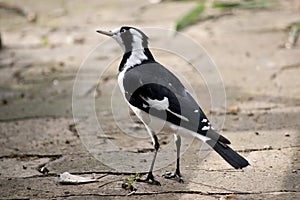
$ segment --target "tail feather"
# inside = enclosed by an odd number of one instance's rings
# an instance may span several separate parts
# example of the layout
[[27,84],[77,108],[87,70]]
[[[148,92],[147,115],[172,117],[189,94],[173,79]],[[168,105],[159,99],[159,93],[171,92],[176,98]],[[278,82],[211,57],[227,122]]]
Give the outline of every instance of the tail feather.
[[240,169],[250,165],[247,160],[240,155],[235,151],[232,149],[227,145],[219,141],[217,142],[212,140],[208,140],[206,143],[210,145],[218,154],[232,166],[236,169]]

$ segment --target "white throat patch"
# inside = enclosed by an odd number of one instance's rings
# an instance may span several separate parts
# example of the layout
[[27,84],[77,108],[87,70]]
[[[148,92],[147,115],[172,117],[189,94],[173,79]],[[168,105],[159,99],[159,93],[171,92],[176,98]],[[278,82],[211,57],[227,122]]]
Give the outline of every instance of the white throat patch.
[[142,61],[147,59],[147,57],[144,53],[143,40],[142,41],[143,36],[137,31],[133,29],[128,30],[131,32],[133,38],[132,47],[132,51],[130,56],[127,60],[125,65],[129,67],[139,64],[141,64]]
[[126,67],[131,67],[135,65],[141,64],[142,62],[143,61],[147,59],[147,57],[144,53],[144,50],[142,49],[132,50],[130,57],[127,60],[125,64]]

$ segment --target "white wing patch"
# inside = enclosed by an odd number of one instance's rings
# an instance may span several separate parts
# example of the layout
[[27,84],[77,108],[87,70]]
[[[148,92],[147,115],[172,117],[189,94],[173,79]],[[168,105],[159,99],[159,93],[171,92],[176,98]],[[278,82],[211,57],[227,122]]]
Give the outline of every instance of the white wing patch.
[[209,130],[210,128],[210,126],[204,126],[203,125],[202,130]]
[[204,118],[205,119],[202,119],[201,123],[202,122],[206,123],[208,120]]
[[176,116],[181,119],[187,121],[189,121],[187,118],[172,111],[168,109],[166,110],[168,111]]
[[206,131],[204,130],[214,129],[211,125],[211,123],[207,120],[209,119],[203,118],[201,122],[204,123],[208,124],[206,125],[208,126],[203,126],[201,130]]
[[190,121],[187,118],[174,112],[169,109],[169,101],[167,97],[163,97],[165,98],[163,100],[159,100],[155,99],[153,100],[149,98],[145,99],[144,97],[140,97],[144,100],[149,104],[149,107],[154,108],[158,110],[165,110],[171,113],[181,119],[186,121]]
[[169,104],[168,98],[166,97],[165,96],[163,100],[153,100],[149,98],[148,99],[144,99],[149,105],[149,106],[158,110],[168,110]]

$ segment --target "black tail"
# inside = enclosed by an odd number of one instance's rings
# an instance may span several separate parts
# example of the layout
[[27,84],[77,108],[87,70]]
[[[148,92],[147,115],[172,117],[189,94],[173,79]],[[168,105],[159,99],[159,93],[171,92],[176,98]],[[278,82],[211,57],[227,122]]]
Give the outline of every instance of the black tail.
[[227,145],[220,142],[216,142],[212,140],[207,141],[207,143],[224,159],[232,166],[236,169],[240,169],[250,165],[247,160],[240,155],[232,149]]

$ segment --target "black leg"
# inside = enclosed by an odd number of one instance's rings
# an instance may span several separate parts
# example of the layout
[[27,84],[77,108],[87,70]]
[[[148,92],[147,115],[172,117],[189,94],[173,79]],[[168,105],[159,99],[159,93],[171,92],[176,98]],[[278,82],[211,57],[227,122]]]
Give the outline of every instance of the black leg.
[[181,175],[180,170],[180,154],[181,142],[181,138],[180,136],[175,134],[174,136],[175,140],[175,141],[177,152],[176,168],[175,173],[167,172],[163,175],[164,178],[169,179],[174,179],[181,183],[183,183],[184,182]]
[[156,135],[152,132],[153,141],[155,150],[153,159],[147,176],[146,179],[136,179],[137,182],[145,182],[156,185],[161,185],[159,181],[154,178],[153,174],[153,170],[157,154],[159,147],[159,143]]

